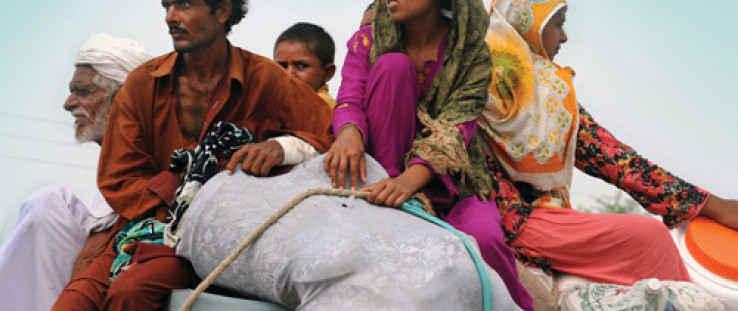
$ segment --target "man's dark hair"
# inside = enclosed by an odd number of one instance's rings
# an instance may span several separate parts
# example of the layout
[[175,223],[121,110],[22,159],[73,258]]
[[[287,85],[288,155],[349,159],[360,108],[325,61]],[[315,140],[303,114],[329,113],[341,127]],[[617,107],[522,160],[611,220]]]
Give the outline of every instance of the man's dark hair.
[[215,12],[218,4],[223,1],[230,1],[232,4],[232,11],[230,16],[224,25],[226,34],[228,34],[231,30],[232,26],[238,24],[245,16],[248,11],[248,0],[204,0],[210,8],[211,14]]
[[314,24],[303,22],[295,24],[280,34],[275,43],[275,49],[280,42],[302,42],[321,62],[323,66],[334,62],[335,46],[333,39],[323,28]]

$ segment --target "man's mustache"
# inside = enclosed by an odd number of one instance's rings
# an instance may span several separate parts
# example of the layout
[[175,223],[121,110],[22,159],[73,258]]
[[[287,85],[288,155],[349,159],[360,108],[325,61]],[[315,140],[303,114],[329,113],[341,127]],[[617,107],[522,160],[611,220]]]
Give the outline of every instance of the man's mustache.
[[88,112],[83,108],[82,107],[78,107],[69,112],[76,118],[79,117],[89,118],[90,117]]
[[183,28],[175,26],[170,26],[169,29],[169,33],[172,34],[176,33],[183,34],[188,34],[187,30]]

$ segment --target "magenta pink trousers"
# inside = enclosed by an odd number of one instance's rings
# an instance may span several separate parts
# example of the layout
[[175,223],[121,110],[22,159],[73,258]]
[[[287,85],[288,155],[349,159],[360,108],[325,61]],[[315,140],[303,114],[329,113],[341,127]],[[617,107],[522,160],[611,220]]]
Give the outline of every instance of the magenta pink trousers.
[[[390,53],[382,56],[376,61],[371,70],[367,81],[365,101],[368,128],[367,139],[367,152],[375,158],[387,171],[390,176],[397,176],[405,169],[404,157],[411,147],[415,137],[416,107],[420,94],[417,73],[411,59],[402,53]],[[443,219],[459,230],[474,237],[477,241],[483,258],[502,278],[515,302],[524,310],[533,310],[533,302],[531,296],[518,280],[517,269],[513,252],[505,243],[501,223],[501,217],[493,200],[482,201],[476,195],[458,201]],[[432,201],[434,196],[429,195]]]

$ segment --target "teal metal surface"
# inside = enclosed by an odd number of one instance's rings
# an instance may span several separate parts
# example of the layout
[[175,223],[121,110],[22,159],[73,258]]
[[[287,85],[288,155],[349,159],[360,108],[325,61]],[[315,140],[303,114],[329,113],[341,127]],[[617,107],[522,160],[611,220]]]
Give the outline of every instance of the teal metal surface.
[[[192,307],[190,311],[289,311],[288,309],[276,304],[266,302],[230,297],[208,293],[202,293]],[[167,304],[164,309],[166,311],[178,311],[193,291],[190,289],[182,289],[173,291]]]

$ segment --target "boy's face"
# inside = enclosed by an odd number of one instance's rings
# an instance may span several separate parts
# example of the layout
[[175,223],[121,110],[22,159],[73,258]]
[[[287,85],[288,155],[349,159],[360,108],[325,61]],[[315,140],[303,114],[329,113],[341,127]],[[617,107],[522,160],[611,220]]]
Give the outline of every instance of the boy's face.
[[566,7],[564,7],[554,14],[544,28],[541,35],[543,46],[549,59],[553,60],[554,56],[558,53],[560,47],[563,43],[567,42],[568,38],[563,27],[565,21]]
[[333,77],[335,70],[335,65],[331,63],[323,66],[317,56],[314,55],[303,42],[293,41],[284,41],[277,44],[274,51],[274,61],[287,70],[290,74],[306,83],[317,91],[322,86]]

